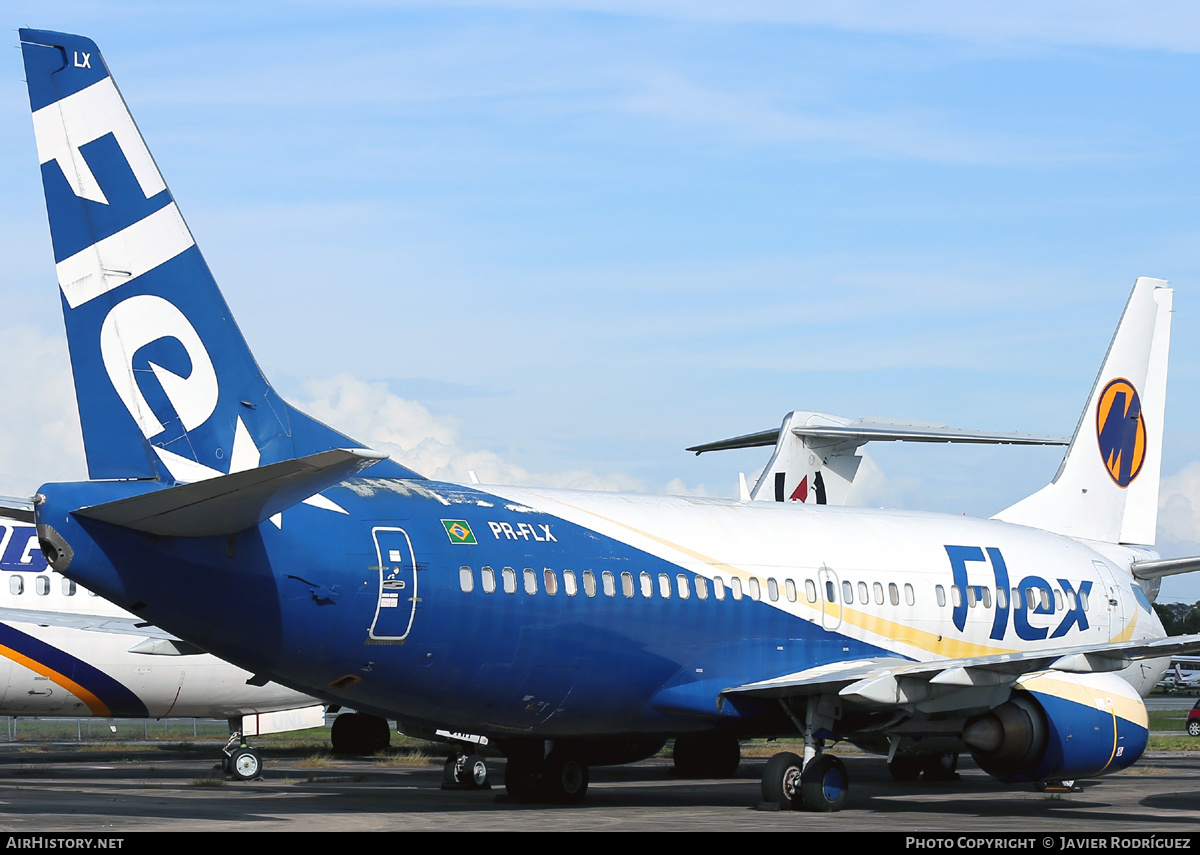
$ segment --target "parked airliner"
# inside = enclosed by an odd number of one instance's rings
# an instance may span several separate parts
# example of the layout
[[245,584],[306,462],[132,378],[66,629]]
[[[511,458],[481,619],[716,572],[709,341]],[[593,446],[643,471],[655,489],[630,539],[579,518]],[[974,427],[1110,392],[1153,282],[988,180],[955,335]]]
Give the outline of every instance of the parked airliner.
[[79,36],[22,29],[20,35],[90,480],[43,485],[34,499],[39,544],[52,568],[160,627],[267,679],[382,717],[395,718],[405,731],[487,740],[506,754],[505,783],[515,798],[569,803],[585,796],[589,766],[644,758],[672,738],[695,770],[729,771],[743,737],[802,737],[803,756],[782,751],[765,766],[763,798],[785,808],[839,810],[850,788],[845,766],[826,746],[842,739],[887,756],[897,777],[949,770],[962,749],[1003,782],[1049,784],[1114,772],[1135,763],[1147,744],[1147,717],[1141,696],[1158,682],[1171,655],[1200,649],[1200,636],[1166,640],[1137,578],[1194,569],[1195,562],[1162,562],[1153,554],[1172,292],[1161,279],[1138,278],[1059,472],[1047,487],[989,520],[807,503],[612,494],[433,482],[310,418],[279,397],[255,362],[94,42]]
[[229,774],[245,779],[258,776],[262,758],[247,742],[253,736],[323,725],[325,708],[310,697],[276,684],[254,685],[247,682],[253,675],[149,625],[73,582],[52,573],[41,552],[33,523],[0,517],[0,716],[147,718],[157,719],[195,717],[228,719],[234,739],[229,746]]

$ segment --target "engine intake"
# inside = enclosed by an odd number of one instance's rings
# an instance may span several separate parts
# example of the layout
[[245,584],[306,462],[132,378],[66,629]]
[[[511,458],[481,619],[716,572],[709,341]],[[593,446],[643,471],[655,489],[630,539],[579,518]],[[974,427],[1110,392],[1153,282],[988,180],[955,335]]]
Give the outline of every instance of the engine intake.
[[1093,777],[1122,770],[1139,759],[1148,741],[1148,719],[1142,699],[1128,683],[1113,674],[1076,675],[1059,672],[1042,672],[1021,678],[1008,702],[966,722],[962,737],[980,768],[1006,783]]

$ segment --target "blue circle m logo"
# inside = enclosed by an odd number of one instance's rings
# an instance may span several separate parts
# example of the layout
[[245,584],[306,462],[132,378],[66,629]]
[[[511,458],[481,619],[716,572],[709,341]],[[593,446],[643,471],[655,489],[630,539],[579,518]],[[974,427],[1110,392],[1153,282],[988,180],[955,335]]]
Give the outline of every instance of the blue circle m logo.
[[1100,453],[1105,467],[1113,481],[1121,488],[1127,487],[1138,475],[1145,459],[1147,435],[1139,396],[1133,385],[1127,380],[1121,378],[1110,381],[1104,388],[1098,402],[1096,416],[1096,428]]

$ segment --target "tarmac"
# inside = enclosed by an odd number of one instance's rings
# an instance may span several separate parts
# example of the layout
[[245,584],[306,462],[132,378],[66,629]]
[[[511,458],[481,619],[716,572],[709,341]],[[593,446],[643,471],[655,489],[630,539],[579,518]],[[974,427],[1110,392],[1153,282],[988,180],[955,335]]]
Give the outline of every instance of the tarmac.
[[852,783],[847,808],[832,815],[762,809],[759,777],[766,758],[745,758],[736,777],[726,780],[691,780],[676,778],[669,760],[657,759],[624,767],[594,768],[587,798],[575,807],[515,804],[504,795],[502,758],[489,763],[493,790],[443,790],[441,763],[408,767],[373,758],[342,759],[302,752],[267,751],[262,780],[231,782],[214,768],[218,745],[184,749],[174,745],[130,754],[67,743],[44,746],[0,743],[0,830],[11,833],[99,833],[117,835],[147,831],[562,831],[783,831],[1045,834],[1131,832],[1150,835],[1194,835],[1200,831],[1200,751],[1150,752],[1126,773],[1082,782],[1082,792],[1048,796],[1028,786],[1002,785],[962,758],[958,782],[898,784],[892,780],[882,759],[859,754],[844,757]]

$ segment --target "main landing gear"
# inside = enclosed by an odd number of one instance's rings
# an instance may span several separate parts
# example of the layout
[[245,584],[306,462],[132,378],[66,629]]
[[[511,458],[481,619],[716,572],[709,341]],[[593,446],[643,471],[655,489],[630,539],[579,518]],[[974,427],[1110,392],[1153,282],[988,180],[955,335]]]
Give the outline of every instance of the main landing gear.
[[476,754],[455,753],[448,758],[444,766],[444,771],[442,789],[456,789],[475,790],[490,789],[489,774],[487,762],[483,756]]
[[834,755],[821,753],[805,764],[800,756],[790,752],[783,752],[772,757],[768,763],[762,779],[763,801],[784,810],[804,810],[818,812],[832,812],[844,808],[849,786],[849,778],[842,760]]
[[804,810],[816,812],[831,812],[841,810],[845,805],[849,788],[849,776],[841,758],[823,752],[824,740],[816,735],[819,730],[830,730],[837,716],[837,699],[808,698],[805,721],[802,726],[794,717],[790,708],[783,702],[784,710],[803,731],[805,745],[803,757],[790,752],[778,753],[769,760],[762,778],[762,795],[765,803],[783,810]]
[[341,713],[335,719],[330,732],[332,749],[335,754],[346,755],[371,755],[390,746],[390,728],[386,719],[363,713]]
[[589,781],[588,766],[581,757],[566,749],[553,749],[543,755],[543,747],[539,744],[509,753],[507,761],[504,779],[509,798],[519,802],[560,804],[567,805],[579,803],[586,794]]

